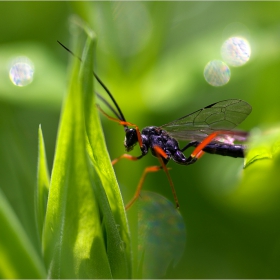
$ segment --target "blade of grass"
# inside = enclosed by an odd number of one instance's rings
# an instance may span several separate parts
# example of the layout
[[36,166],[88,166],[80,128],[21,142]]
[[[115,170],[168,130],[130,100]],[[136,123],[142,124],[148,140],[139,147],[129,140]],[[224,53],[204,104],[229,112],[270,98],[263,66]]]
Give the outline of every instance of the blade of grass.
[[[125,210],[119,187],[117,183],[106,147],[99,117],[96,108],[94,95],[92,94],[93,90],[92,79],[85,79],[89,76],[92,75],[91,66],[93,59],[93,51],[88,50],[82,59],[86,65],[83,69],[88,72],[82,74],[84,90],[86,94],[85,99],[86,127],[88,144],[87,147],[93,165],[101,180],[102,186],[99,183],[95,189],[101,210],[104,215],[104,223],[108,242],[107,247],[107,251],[112,273],[114,278],[127,277],[125,278],[131,277],[131,252],[130,239],[127,219]],[[93,32],[87,27],[85,27],[85,30],[89,35]],[[76,17],[74,21],[81,26],[82,25]]]
[[[75,58],[70,83],[62,114],[53,169],[52,173],[49,197],[46,216],[46,221],[43,236],[43,242],[44,256],[47,264],[49,277],[56,278],[89,278],[111,278],[111,274],[109,264],[107,258],[105,245],[102,234],[102,227],[100,221],[100,215],[97,203],[92,189],[87,156],[85,146],[85,134],[82,101],[82,94],[81,82],[79,78],[80,64]],[[89,269],[80,269],[86,265]],[[92,257],[93,252],[97,255]]]
[[12,209],[8,203],[1,190],[0,191],[0,222],[1,226],[0,235],[0,278],[25,278],[23,279],[31,278],[35,279],[40,278],[46,278],[46,274],[43,263],[37,254],[29,239],[21,225]]
[[[71,278],[128,278],[130,274],[130,257],[129,240],[123,241],[122,236],[128,237],[128,229],[122,203],[118,204],[113,210],[113,216],[107,199],[108,193],[104,191],[102,184],[105,180],[109,185],[117,185],[111,168],[106,173],[112,173],[104,180],[104,167],[110,166],[109,158],[104,144],[99,143],[104,141],[97,114],[92,108],[84,107],[88,97],[94,102],[91,96],[93,92],[92,80],[94,36],[91,32],[87,32],[87,38],[82,63],[74,59],[68,92],[63,106],[60,124],[55,157],[51,180],[45,223],[43,233],[43,250],[49,277],[58,278],[66,277]],[[76,27],[74,37],[75,46],[73,49],[76,54],[81,46],[79,32]],[[89,125],[93,131],[95,141],[90,144],[90,138],[86,129]],[[119,214],[120,220],[114,219],[120,208],[124,213]],[[110,200],[110,206],[115,205],[114,201]],[[121,201],[119,193],[117,202]],[[125,241],[128,247],[122,246]],[[91,112],[96,116],[91,118]],[[100,145],[104,150],[99,150]],[[104,165],[104,161],[109,162]],[[116,221],[119,225],[119,231]]]
[[35,202],[36,204],[35,211],[37,223],[37,228],[40,240],[41,240],[43,227],[46,211],[50,180],[49,172],[47,164],[47,160],[45,150],[45,146],[41,126],[39,126],[38,135],[38,156],[37,179],[37,185]]

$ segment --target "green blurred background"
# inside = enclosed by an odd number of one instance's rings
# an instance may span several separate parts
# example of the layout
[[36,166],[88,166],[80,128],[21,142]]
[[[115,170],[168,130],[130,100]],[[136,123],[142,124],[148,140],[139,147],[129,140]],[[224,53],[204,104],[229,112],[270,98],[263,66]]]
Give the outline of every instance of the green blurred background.
[[[240,128],[248,130],[258,127],[277,126],[280,118],[279,76],[280,62],[280,2],[0,2],[0,159],[0,187],[38,251],[40,247],[36,235],[34,216],[34,190],[36,181],[37,137],[38,126],[42,123],[50,170],[53,159],[60,109],[67,82],[67,62],[70,56],[57,44],[56,39],[69,46],[71,39],[69,31],[69,16],[76,13],[87,22],[97,33],[96,71],[115,96],[127,120],[142,127],[150,125],[161,125],[217,101],[232,98],[244,99],[253,106],[253,112]],[[167,278],[280,278],[280,225],[279,188],[270,188],[270,181],[260,186],[246,186],[242,189],[237,187],[242,175],[243,160],[206,155],[194,165],[186,167],[171,163],[171,175],[175,185],[187,231],[186,246],[182,259],[177,266],[168,268]],[[231,68],[231,80],[224,87],[213,87],[207,84],[203,76],[203,69],[210,60],[221,59],[220,49],[223,42],[231,35],[245,35],[251,46],[252,52],[250,61],[241,68]],[[125,201],[130,199],[145,167],[158,163],[155,158],[148,156],[138,162],[121,162],[114,167]],[[16,87],[9,81],[8,66],[11,59],[19,55],[27,55],[35,65],[34,81],[26,87]],[[123,142],[124,136],[121,126],[102,117],[104,132],[111,158],[115,158],[124,152]],[[160,172],[148,176],[143,188],[159,193],[173,201],[172,194],[165,175]],[[139,155],[137,147],[132,154]]]

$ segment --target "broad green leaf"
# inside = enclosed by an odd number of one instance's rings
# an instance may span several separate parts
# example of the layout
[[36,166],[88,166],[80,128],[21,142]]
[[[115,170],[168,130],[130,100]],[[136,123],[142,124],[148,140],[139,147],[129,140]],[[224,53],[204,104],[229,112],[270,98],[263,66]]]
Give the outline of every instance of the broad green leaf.
[[46,273],[42,261],[37,254],[29,239],[12,209],[8,203],[1,190],[0,191],[0,222],[1,226],[0,235],[0,278],[46,278]]
[[[130,278],[130,258],[128,230],[123,207],[119,193],[114,196],[116,201],[110,200],[109,188],[114,188],[118,191],[115,179],[109,159],[104,143],[103,135],[101,130],[94,103],[93,94],[93,59],[94,37],[92,31],[86,29],[86,43],[83,51],[82,62],[74,58],[71,74],[69,87],[62,111],[54,163],[51,180],[43,237],[43,250],[49,277],[60,278]],[[74,53],[78,53],[82,45],[81,30],[85,25],[75,18],[74,36]],[[107,183],[107,188],[103,189],[104,182]],[[104,174],[109,175],[104,179]],[[109,203],[106,197],[109,196]]]
[[[86,126],[87,136],[87,148],[94,167],[100,178],[102,185],[97,184],[95,189],[101,210],[104,216],[104,220],[108,250],[108,256],[112,272],[113,278],[126,277],[130,277],[131,273],[131,266],[130,262],[131,256],[130,240],[127,220],[122,198],[114,173],[106,147],[100,121],[96,107],[93,93],[92,79],[85,79],[92,74],[91,67],[89,67],[89,63],[93,60],[92,56],[93,52],[89,52],[88,57],[82,58],[88,66],[84,68],[87,73],[82,74],[84,90],[86,94],[85,99]],[[92,31],[88,30],[86,31],[89,33]],[[108,197],[109,205],[107,199]]]
[[[103,237],[100,215],[97,202],[93,192],[91,178],[89,171],[89,164],[85,146],[86,137],[84,125],[84,117],[82,95],[83,97],[82,87],[80,77],[80,63],[75,58],[73,69],[70,80],[70,84],[62,113],[54,165],[52,173],[50,189],[43,240],[44,255],[47,264],[49,277],[58,278],[111,278],[111,274],[108,260],[106,254],[106,249]],[[96,184],[96,180],[92,184]]]
[[246,157],[245,161],[244,168],[247,168],[249,165],[258,160],[265,159],[271,159],[279,154],[280,146],[280,130],[279,126],[274,128],[262,130],[260,129],[256,129],[251,132],[251,135],[249,145],[249,150]]
[[257,213],[271,211],[269,212],[277,211],[275,208],[278,204],[278,198],[280,194],[279,186],[280,150],[280,130],[278,126],[268,129],[256,129],[251,132],[251,136],[247,144],[248,148],[247,154],[245,160],[245,166],[242,175],[242,179],[234,192],[225,203],[231,202],[236,207],[242,209],[246,212],[253,213]]
[[41,126],[39,126],[38,135],[38,155],[37,178],[37,182],[36,197],[35,202],[36,200],[36,206],[35,210],[37,221],[37,227],[40,239],[41,239],[46,210],[49,187],[50,179],[47,163],[47,160],[45,150],[45,146]]

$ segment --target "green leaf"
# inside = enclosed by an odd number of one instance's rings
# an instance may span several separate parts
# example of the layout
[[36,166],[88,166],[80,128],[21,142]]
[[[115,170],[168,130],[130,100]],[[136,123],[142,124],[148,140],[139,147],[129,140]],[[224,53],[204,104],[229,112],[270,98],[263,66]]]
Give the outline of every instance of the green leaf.
[[46,213],[47,201],[49,189],[50,178],[47,164],[47,160],[45,150],[45,146],[41,126],[39,126],[38,135],[38,160],[37,175],[37,179],[36,200],[35,198],[36,205],[35,210],[37,222],[37,227],[40,239],[42,238],[42,233],[45,216]]
[[0,222],[1,226],[0,235],[0,278],[46,278],[46,273],[42,261],[37,254],[29,239],[21,225],[12,209],[8,203],[1,190],[0,191]]
[[[89,52],[89,57],[82,60],[88,65],[82,69],[86,72],[82,74],[84,90],[86,94],[85,99],[86,127],[87,135],[87,150],[91,158],[91,162],[101,181],[101,184],[97,184],[94,189],[102,212],[104,215],[104,223],[107,243],[107,252],[113,277],[115,278],[130,277],[131,275],[131,258],[130,239],[127,218],[121,194],[115,176],[105,143],[98,113],[96,109],[93,91],[92,79],[84,78],[92,75],[90,64],[93,52]],[[88,30],[89,34],[92,31]]]
[[43,234],[43,251],[49,277],[58,278],[128,278],[131,274],[131,263],[129,233],[125,213],[120,194],[105,145],[103,136],[93,97],[93,63],[94,35],[85,25],[75,18],[74,35],[74,53],[78,53],[82,46],[81,28],[86,32],[86,43],[83,51],[82,62],[74,58],[71,72],[70,83],[62,111],[56,149],[54,164],[52,172],[46,216]]
[[265,159],[271,159],[279,154],[280,146],[280,131],[279,127],[274,127],[276,128],[265,129],[267,130],[256,129],[251,132],[250,141],[248,146],[250,147],[250,148],[245,159],[244,168],[247,168],[249,165],[258,160]]
[[244,172],[242,172],[242,179],[233,194],[223,203],[230,203],[246,212],[252,213],[265,212],[273,212],[278,211],[274,208],[279,205],[278,198],[280,194],[279,187],[280,154],[280,131],[279,127],[272,127],[269,129],[256,129],[251,132],[250,138],[247,144],[248,148],[247,154],[245,160]]

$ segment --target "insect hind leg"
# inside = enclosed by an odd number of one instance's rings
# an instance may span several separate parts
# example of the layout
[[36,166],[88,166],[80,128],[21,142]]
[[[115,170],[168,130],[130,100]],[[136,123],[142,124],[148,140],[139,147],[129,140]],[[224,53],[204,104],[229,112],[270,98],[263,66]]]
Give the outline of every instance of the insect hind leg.
[[[195,150],[192,153],[187,159],[185,164],[188,165],[195,163],[197,160],[198,159],[202,157],[205,152],[203,150],[214,138],[221,134],[223,134],[226,132],[224,131],[217,131],[215,132],[214,132],[209,135],[202,141],[200,143],[196,141],[191,142],[182,149],[182,151],[186,150],[188,147],[192,146],[196,146]],[[199,143],[198,145],[196,144]]]
[[162,169],[162,167],[160,166],[149,166],[151,167],[146,167],[142,175],[137,187],[134,195],[130,201],[126,204],[125,209],[128,210],[134,203],[138,198],[140,194],[142,188],[146,177],[148,173],[155,172],[156,172]]

